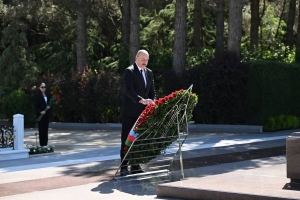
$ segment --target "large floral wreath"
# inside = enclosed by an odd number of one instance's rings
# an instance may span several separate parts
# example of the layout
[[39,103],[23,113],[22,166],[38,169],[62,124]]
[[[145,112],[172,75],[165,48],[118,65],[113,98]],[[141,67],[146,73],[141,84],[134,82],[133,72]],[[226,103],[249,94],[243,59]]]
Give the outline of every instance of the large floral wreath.
[[198,101],[198,98],[196,94],[191,92],[191,89],[185,90],[181,89],[155,101],[154,104],[148,105],[141,114],[128,135],[124,150],[127,152],[126,159],[130,160],[130,164],[142,163],[146,163],[154,159],[159,155],[165,153],[166,149],[178,138],[178,131],[185,131],[188,122],[192,117],[192,111]]

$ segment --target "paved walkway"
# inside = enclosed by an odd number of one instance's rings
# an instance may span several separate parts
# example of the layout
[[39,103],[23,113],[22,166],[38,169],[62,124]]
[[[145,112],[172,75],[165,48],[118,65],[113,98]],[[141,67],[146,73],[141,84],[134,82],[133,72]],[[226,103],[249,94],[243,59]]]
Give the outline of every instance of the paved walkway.
[[[119,162],[120,131],[108,131],[100,130],[96,131],[70,130],[49,130],[49,144],[55,145],[55,150],[56,154],[43,156],[38,156],[27,159],[20,159],[0,162],[0,199],[36,199],[40,198],[47,199],[96,199],[108,197],[115,199],[160,199],[156,197],[156,187],[163,179],[137,180],[112,180],[118,166]],[[233,151],[244,151],[248,144],[259,144],[263,142],[269,141],[268,145],[272,145],[284,142],[287,136],[298,130],[290,130],[275,133],[253,134],[241,133],[237,134],[227,133],[190,133],[183,147],[184,158],[188,157],[207,156],[216,150],[227,151],[232,147],[236,147]],[[213,167],[202,167],[200,171],[193,168],[185,170],[187,177],[196,177],[203,176],[202,170],[207,170],[222,166],[218,165]],[[35,135],[36,129],[27,129],[25,132],[25,144],[35,144]],[[274,164],[274,160],[270,159],[261,164],[256,166],[258,168]],[[177,147],[175,143],[167,152],[171,154],[177,151]],[[199,152],[197,155],[189,154],[190,151]],[[261,162],[259,159],[254,162]],[[217,152],[218,155],[223,152]]]

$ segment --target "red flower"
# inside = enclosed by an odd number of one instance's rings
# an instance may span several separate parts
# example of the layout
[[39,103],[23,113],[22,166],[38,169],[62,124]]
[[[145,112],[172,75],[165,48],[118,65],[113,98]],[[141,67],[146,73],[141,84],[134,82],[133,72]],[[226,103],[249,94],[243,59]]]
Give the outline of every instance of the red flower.
[[[186,111],[188,112],[186,115],[188,121],[191,118],[192,114],[190,110],[196,105],[197,101],[197,95],[190,92],[186,92],[182,89],[174,92],[164,97],[154,101],[154,104],[147,105],[144,110],[139,117],[137,123],[133,129],[140,136],[137,136],[141,139],[154,140],[152,141],[156,143],[151,145],[145,144],[148,150],[156,150],[152,152],[154,152],[155,156],[161,154],[161,151],[156,151],[157,148],[166,148],[170,145],[169,143],[161,145],[162,144],[156,145],[157,140],[154,138],[157,136],[173,136],[174,132],[177,128],[178,124],[174,121],[174,115],[178,115],[183,116],[185,114],[185,110],[181,109],[179,114],[177,110],[173,109],[175,105],[176,106],[186,105]],[[154,158],[151,157],[150,159],[148,154],[143,147],[138,147],[141,145],[136,145],[134,151],[139,152],[137,156],[144,163],[146,163]],[[130,148],[129,145],[133,143],[128,143],[134,139],[128,135],[125,145],[126,145],[125,150],[126,151]],[[185,121],[180,122],[180,126],[185,126]],[[132,158],[136,158],[135,155],[132,157],[130,153],[127,157]],[[169,120],[173,120],[173,122]]]
[[[51,106],[58,104],[58,101],[62,100],[61,99],[59,95],[57,94],[53,94],[53,95],[49,101],[50,102],[46,105]],[[36,120],[36,121],[40,121],[44,114],[41,114]],[[49,109],[47,108],[43,111],[47,111]]]
[[61,97],[57,94],[53,94],[53,95],[59,102],[61,99]]

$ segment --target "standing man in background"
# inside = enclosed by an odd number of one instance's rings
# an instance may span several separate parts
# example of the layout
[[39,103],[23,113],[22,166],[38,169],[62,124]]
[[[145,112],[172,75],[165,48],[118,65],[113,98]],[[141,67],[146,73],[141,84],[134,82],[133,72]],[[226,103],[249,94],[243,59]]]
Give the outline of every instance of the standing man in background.
[[[146,105],[153,103],[156,97],[156,94],[154,86],[154,79],[152,71],[146,67],[148,63],[149,59],[149,53],[145,50],[139,50],[136,55],[135,62],[134,64],[126,68],[123,74],[122,78],[124,90],[122,101],[122,108],[121,112],[122,118],[122,123],[121,144],[120,155],[122,164],[121,169],[121,176],[125,176],[129,174],[128,168],[128,160],[123,160],[126,153],[124,152],[125,142],[129,133],[137,119],[144,109]],[[130,172],[132,174],[138,173],[142,173],[143,171],[139,165],[132,165]]]

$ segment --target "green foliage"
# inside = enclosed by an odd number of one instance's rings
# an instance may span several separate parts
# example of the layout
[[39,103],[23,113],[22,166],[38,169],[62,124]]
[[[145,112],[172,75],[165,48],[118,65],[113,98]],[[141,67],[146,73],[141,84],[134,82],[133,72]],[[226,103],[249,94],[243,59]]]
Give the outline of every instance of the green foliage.
[[54,151],[54,147],[53,145],[41,146],[31,145],[27,144],[26,147],[29,151],[30,156],[31,155],[35,154],[48,153],[53,153]]
[[[173,1],[160,10],[154,9],[151,10],[143,8],[141,10],[141,47],[148,49],[160,49],[156,51],[169,52],[173,51],[174,35],[175,6],[176,1],[174,0]],[[215,18],[216,16],[214,3],[208,0],[204,0],[202,4],[202,9],[207,11],[202,13],[203,15],[203,21],[204,21],[202,29],[201,36],[203,39],[203,50],[207,50],[211,52],[214,50],[215,31],[216,29]],[[187,42],[191,47],[193,35],[193,1],[187,1],[187,6],[188,10],[187,15]],[[187,57],[191,57],[195,56],[195,53],[188,48]]]
[[54,119],[58,121],[69,122],[99,123],[104,123],[119,122],[120,118],[121,96],[122,88],[121,78],[119,74],[106,70],[99,70],[94,73],[90,70],[86,70],[84,74],[80,75],[67,75],[58,83],[57,88],[58,93],[62,100],[59,103],[59,107],[56,107],[53,113],[54,115]]
[[6,47],[0,58],[0,72],[1,70],[0,79],[0,96],[4,95],[8,92],[14,90],[18,88],[23,84],[29,81],[32,81],[35,77],[36,68],[35,63],[31,61],[35,58],[33,55],[27,52],[28,45],[26,35],[24,31],[21,31],[26,27],[23,23],[13,20],[3,31],[3,35],[2,44]]
[[295,51],[295,62],[299,64],[300,62],[300,49],[296,50]]
[[155,69],[162,68],[167,69],[171,69],[172,67],[172,52],[170,51],[166,51],[165,49],[157,47],[158,48],[152,47],[150,48],[149,49],[150,58],[149,60],[148,67],[153,70]]
[[281,114],[273,117],[271,117],[267,120],[263,126],[263,131],[268,132],[278,131],[281,130],[294,129],[299,128],[299,121],[297,117],[293,115],[286,115]]
[[121,74],[123,73],[125,69],[129,66],[129,46],[120,46],[120,51],[118,59],[118,69],[117,71]]
[[196,52],[194,51],[188,52],[187,56],[186,65],[186,69],[189,69],[196,66],[200,66],[204,65],[208,63],[211,57],[212,58],[214,55],[214,51],[213,49],[209,49],[203,48]]
[[56,74],[60,73],[61,74],[65,74],[75,70],[74,67],[76,66],[74,52],[70,49],[64,47],[63,44],[57,41],[51,41],[53,42],[48,42],[43,44],[37,45],[32,48],[36,51],[37,60],[39,64],[39,73],[41,74],[45,74],[50,71],[51,73]]
[[203,123],[220,124],[241,124],[245,122],[246,118],[246,103],[248,92],[247,81],[248,83],[248,74],[246,70],[247,63],[240,61],[240,57],[231,52],[224,52],[224,54],[218,57],[212,58],[208,64],[203,67],[203,71],[200,77],[201,81],[200,83],[201,91],[199,94],[199,115],[201,116]]
[[[260,50],[266,51],[266,54],[270,54],[277,49],[280,49],[282,45],[281,45],[284,41],[286,26],[285,20],[280,19],[280,15],[283,4],[283,1],[271,1],[265,2],[260,4],[260,12],[261,16],[259,30],[259,46]],[[243,32],[245,33],[242,39],[242,47],[249,49],[250,45],[251,11],[250,7],[250,3],[245,5],[243,15]],[[261,54],[265,54],[265,52],[260,52]],[[263,7],[265,3],[265,8]],[[266,9],[264,11],[263,13],[263,9]]]
[[294,63],[295,61],[295,53],[296,49],[295,48],[291,49],[287,46],[284,46],[284,44],[281,44],[276,47],[277,48],[273,47],[272,49],[268,50],[263,50],[261,46],[255,50],[254,51],[250,51],[245,48],[242,49],[242,51],[243,59],[246,61],[261,60],[280,61],[278,62]]
[[[27,89],[36,81],[48,77],[65,77],[64,83],[70,84],[66,90],[67,85],[62,86],[58,79],[58,84],[68,96],[70,105],[66,101],[64,108],[60,108],[57,117],[62,121],[93,121],[100,120],[99,116],[91,116],[86,105],[85,98],[92,98],[88,91],[96,91],[95,87],[102,87],[102,84],[111,87],[105,71],[118,69],[120,74],[129,64],[128,47],[120,47],[121,29],[121,18],[120,1],[114,0],[110,1],[100,0],[87,1],[83,6],[78,5],[77,1],[41,0],[33,1],[0,1],[0,22],[2,44],[0,48],[1,55],[0,60],[0,99],[18,88]],[[250,74],[248,88],[250,92],[248,98],[247,123],[262,124],[270,116],[286,113],[298,114],[300,109],[296,102],[300,95],[298,86],[299,66],[290,67],[295,60],[295,49],[290,49],[284,46],[285,25],[287,8],[283,8],[283,1],[266,1],[266,10],[262,13],[264,4],[260,4],[261,23],[259,32],[260,36],[259,45],[255,51],[249,51],[250,41],[250,3],[245,3],[243,15],[243,31],[242,46],[244,61],[253,64],[248,70]],[[174,90],[187,87],[192,83],[198,86],[193,88],[201,95],[200,100],[205,99],[210,102],[215,97],[217,104],[222,104],[221,100],[213,92],[204,88],[215,85],[228,88],[231,82],[222,82],[223,78],[219,73],[204,75],[203,69],[213,54],[215,45],[216,15],[215,2],[210,0],[202,0],[202,14],[203,20],[201,36],[203,43],[202,49],[197,52],[192,51],[193,25],[193,1],[187,1],[188,5],[187,28],[188,41],[186,71],[178,78],[169,71],[172,67],[172,62],[174,35],[175,0],[162,1],[157,0],[141,2],[141,48],[146,48],[150,52],[149,68],[158,71],[154,73],[156,88],[159,95],[165,95]],[[83,78],[65,75],[73,72],[76,67],[76,10],[82,7],[87,17],[87,48],[89,73],[88,80],[82,83]],[[197,107],[194,117],[197,122],[212,123],[223,121],[224,115],[217,120],[215,116],[222,116],[215,113],[211,118],[212,110],[219,112],[215,103],[206,107],[207,112]],[[102,116],[102,121],[117,121],[118,109],[108,109],[109,111],[100,110],[101,114],[106,113],[114,113],[111,118]],[[228,20],[225,14],[224,25],[224,48],[226,45]],[[90,86],[84,86],[87,92],[77,90],[84,83]],[[228,13],[228,2],[225,2],[225,13]],[[285,12],[280,22],[280,10]],[[63,109],[69,110],[67,114],[63,114]],[[115,81],[116,85],[121,85],[121,81]],[[215,93],[221,93],[217,87]],[[110,100],[116,105],[117,100]],[[102,83],[99,79],[108,81]],[[81,96],[75,102],[77,95]],[[111,107],[105,101],[104,105]],[[165,70],[160,74],[159,69]],[[100,71],[101,75],[94,75]],[[253,60],[258,60],[254,65]],[[226,98],[231,95],[225,94]],[[115,95],[115,99],[120,98]]]
[[193,92],[199,95],[199,102],[193,112],[193,120],[197,123],[205,123],[212,124],[216,123],[231,124],[243,124],[246,119],[246,102],[248,93],[247,80],[246,63],[240,62],[240,60],[234,55],[227,53],[222,56],[210,60],[210,63],[202,66],[192,67],[184,71],[179,77],[173,70],[163,69],[158,69],[154,70],[156,89],[158,97],[161,97],[181,88],[186,88],[193,84]]
[[249,62],[248,72],[249,74],[248,82],[249,94],[247,100],[247,124],[263,124],[270,116],[274,116],[279,115],[282,113],[289,113],[294,115],[298,115],[300,110],[300,106],[298,100],[300,97],[300,70],[299,66],[293,64],[289,64],[277,61],[271,61],[262,60],[258,61]]
[[268,132],[276,130],[276,122],[274,117],[270,117],[264,125],[263,127],[263,131]]
[[3,113],[5,117],[11,120],[13,119],[13,115],[18,114],[23,114],[24,116],[24,121],[25,125],[29,125],[35,122],[35,113],[33,105],[33,102],[29,94],[26,94],[23,90],[19,89],[15,90],[3,99],[2,107]]
[[141,12],[141,23],[142,27],[141,32],[141,45],[148,49],[154,46],[155,47],[164,47],[165,50],[169,50],[173,48],[172,47],[174,39],[174,33],[173,29],[174,25],[174,18],[175,14],[174,10],[175,8],[175,4],[170,4],[165,7],[165,8],[161,10],[157,13],[157,12],[150,11],[146,9],[142,9]]

